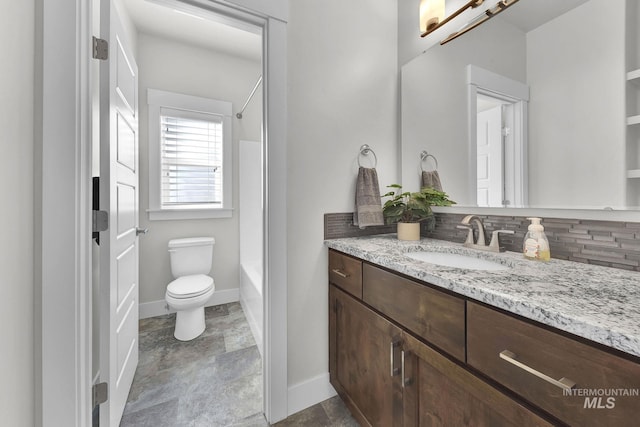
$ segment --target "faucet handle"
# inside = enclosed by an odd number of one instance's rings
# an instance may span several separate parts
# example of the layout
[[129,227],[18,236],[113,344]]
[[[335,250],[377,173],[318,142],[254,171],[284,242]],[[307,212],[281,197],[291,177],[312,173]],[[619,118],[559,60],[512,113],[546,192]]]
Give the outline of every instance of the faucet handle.
[[515,234],[515,230],[496,230],[492,232],[492,236],[491,241],[489,247],[490,247],[492,251],[499,252],[504,252],[505,248],[504,247],[500,247],[499,242],[499,235],[500,233],[507,234]]

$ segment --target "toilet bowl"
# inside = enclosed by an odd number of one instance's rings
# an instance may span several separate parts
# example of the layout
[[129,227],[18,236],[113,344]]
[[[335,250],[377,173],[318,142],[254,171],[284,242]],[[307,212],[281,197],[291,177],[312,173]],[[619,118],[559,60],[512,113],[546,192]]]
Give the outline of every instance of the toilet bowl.
[[165,295],[165,299],[168,305],[176,311],[176,323],[173,337],[181,341],[189,341],[201,335],[205,329],[204,307],[215,291],[215,285],[213,279],[207,275],[211,269],[214,239],[210,237],[202,237],[198,238],[174,239],[168,243],[171,263],[171,270],[175,279],[168,284]]

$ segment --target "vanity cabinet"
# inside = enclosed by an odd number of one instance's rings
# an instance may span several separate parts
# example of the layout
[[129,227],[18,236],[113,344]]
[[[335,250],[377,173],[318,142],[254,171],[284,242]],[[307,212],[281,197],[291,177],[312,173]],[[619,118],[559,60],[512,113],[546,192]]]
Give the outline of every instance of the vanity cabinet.
[[[610,391],[637,393],[640,388],[640,365],[631,356],[627,358],[555,330],[495,309],[458,295],[403,276],[331,249],[329,259],[329,357],[330,381],[362,426],[545,426],[560,425],[583,426],[636,426],[640,417],[640,396],[620,396],[608,401]],[[590,389],[605,395],[584,396]]]
[[[462,366],[465,359],[465,303],[464,299],[439,291],[337,252],[330,250],[329,279],[329,359],[330,381],[362,426],[548,426],[552,425],[520,403],[504,394],[477,377]],[[353,283],[362,283],[362,297],[348,290],[354,290]],[[344,272],[345,265],[351,265],[350,275]],[[361,278],[353,277],[359,270]],[[336,269],[342,274],[334,274]]]

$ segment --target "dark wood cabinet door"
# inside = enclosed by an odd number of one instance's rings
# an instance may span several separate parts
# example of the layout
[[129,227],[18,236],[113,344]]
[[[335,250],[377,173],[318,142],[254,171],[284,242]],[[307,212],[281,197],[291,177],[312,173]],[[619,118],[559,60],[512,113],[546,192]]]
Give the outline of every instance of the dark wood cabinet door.
[[403,391],[404,397],[404,427],[424,426],[467,426],[486,427],[515,426],[520,427],[549,426],[553,425],[518,402],[512,399],[415,338],[405,333],[403,337],[403,357],[404,372],[402,380],[405,384]]
[[386,427],[402,425],[402,392],[399,380],[400,368],[401,330],[335,286],[330,285],[330,376],[332,384],[343,398],[361,424],[366,425]]

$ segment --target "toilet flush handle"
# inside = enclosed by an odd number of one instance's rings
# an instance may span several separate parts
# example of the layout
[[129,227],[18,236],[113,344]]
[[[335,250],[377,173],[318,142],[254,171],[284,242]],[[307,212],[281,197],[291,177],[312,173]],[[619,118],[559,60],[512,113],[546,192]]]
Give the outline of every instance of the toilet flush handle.
[[137,227],[136,228],[136,236],[139,236],[141,234],[147,234],[149,230],[149,228],[144,228],[144,229]]

